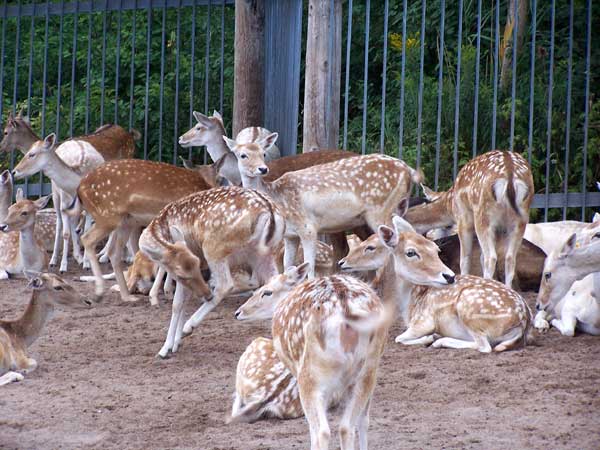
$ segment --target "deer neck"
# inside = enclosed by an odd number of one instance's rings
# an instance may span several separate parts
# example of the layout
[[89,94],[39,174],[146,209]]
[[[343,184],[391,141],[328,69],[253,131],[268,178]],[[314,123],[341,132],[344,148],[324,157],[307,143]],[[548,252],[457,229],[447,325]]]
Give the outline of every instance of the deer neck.
[[452,209],[453,190],[451,189],[441,194],[439,198],[432,202],[414,207],[409,209],[405,215],[405,219],[414,227],[417,233],[423,234],[432,229],[441,228],[453,225],[455,221]]
[[31,129],[27,127],[21,126],[22,132],[20,139],[18,139],[16,145],[15,143],[15,148],[19,150],[22,154],[26,154],[32,145],[33,144],[41,139]]
[[411,283],[402,277],[397,275],[393,256],[389,256],[387,261],[383,269],[380,279],[380,283],[383,302],[390,304],[396,304],[406,325],[409,321],[409,315],[410,305],[412,298],[412,292],[415,285]]
[[[237,159],[225,143],[221,136],[219,139],[214,140],[206,144],[206,150],[209,154],[213,162],[216,162],[220,160],[224,157],[225,158],[218,173],[234,185],[239,186],[242,182],[237,163]],[[222,131],[222,136],[226,136],[224,128]]]
[[24,268],[38,270],[40,269],[39,265],[41,250],[38,246],[34,233],[35,224],[28,227],[22,228],[19,233],[19,251],[21,258],[21,262]]
[[46,292],[34,291],[30,301],[25,311],[21,317],[13,322],[13,329],[18,336],[24,341],[27,347],[31,345],[39,336],[46,322],[51,318],[54,308],[51,302],[45,297],[49,294]]
[[43,171],[61,190],[72,193],[76,192],[82,177],[69,166],[57,155],[53,152]]

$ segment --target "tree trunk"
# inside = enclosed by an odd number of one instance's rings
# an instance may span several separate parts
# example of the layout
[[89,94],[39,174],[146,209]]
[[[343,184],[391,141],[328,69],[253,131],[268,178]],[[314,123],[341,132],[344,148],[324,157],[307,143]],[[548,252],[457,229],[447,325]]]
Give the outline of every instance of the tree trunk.
[[518,2],[517,42],[516,44],[517,52],[517,56],[521,52],[528,18],[529,4],[528,0],[510,0],[507,13],[507,18],[501,50],[502,56],[502,61],[500,79],[500,86],[503,91],[507,91],[511,77],[512,58],[514,53],[513,32],[515,20],[514,14],[515,12],[515,2]]

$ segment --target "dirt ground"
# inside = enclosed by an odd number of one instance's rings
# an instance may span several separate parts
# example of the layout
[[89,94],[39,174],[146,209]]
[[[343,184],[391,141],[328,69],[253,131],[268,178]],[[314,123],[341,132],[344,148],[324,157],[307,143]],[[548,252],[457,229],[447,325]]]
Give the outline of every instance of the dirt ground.
[[[242,300],[226,300],[194,333],[175,356],[163,361],[155,357],[167,333],[171,305],[165,301],[158,310],[143,301],[136,305],[119,305],[116,293],[109,294],[101,305],[89,310],[59,311],[30,351],[40,367],[21,382],[0,388],[0,449],[51,449],[65,448],[249,450],[309,448],[308,426],[304,419],[288,421],[268,420],[253,424],[225,425],[231,405],[237,359],[255,336],[271,336],[268,323],[251,324],[234,321],[233,313]],[[484,356],[474,351],[401,346],[392,340],[402,330],[400,325],[393,327],[381,365],[373,402],[369,438],[372,449],[518,449],[600,449],[600,338],[580,334],[574,338],[561,337],[555,329],[536,339],[536,343],[522,350]],[[30,295],[23,280],[1,281],[0,317],[13,318],[23,310]],[[338,417],[334,413],[332,422],[333,448],[339,448],[335,431]],[[82,293],[92,293],[92,284],[73,282]],[[65,278],[73,281],[80,272],[72,271]],[[190,314],[196,305],[188,304]]]

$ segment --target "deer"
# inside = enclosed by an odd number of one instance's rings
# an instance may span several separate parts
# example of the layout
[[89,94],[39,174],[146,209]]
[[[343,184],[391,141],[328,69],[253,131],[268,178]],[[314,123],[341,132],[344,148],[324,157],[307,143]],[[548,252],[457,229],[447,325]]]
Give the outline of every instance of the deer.
[[[377,285],[385,301],[398,303],[400,314],[408,329],[395,338],[395,342],[410,345],[432,344],[436,348],[474,349],[483,353],[500,352],[514,348],[519,343],[525,345],[530,330],[531,312],[522,297],[516,292],[499,282],[470,275],[455,275],[451,269],[444,265],[438,255],[439,249],[435,243],[418,234],[410,224],[396,215],[393,219],[394,228],[380,226],[377,233],[354,248],[346,258],[340,261],[341,268],[348,272],[381,269]],[[435,334],[443,336],[435,340]]]
[[254,422],[263,418],[294,419],[303,416],[297,381],[278,357],[271,339],[260,337],[253,340],[239,359],[237,367],[234,400],[231,414],[226,423]]
[[38,365],[35,359],[29,357],[27,350],[40,335],[45,325],[51,318],[57,305],[75,309],[92,307],[92,303],[87,299],[83,297],[67,282],[55,274],[26,271],[25,273],[29,279],[28,287],[32,289],[31,297],[25,310],[18,319],[10,320],[0,320],[0,386],[23,380],[25,374],[30,373],[36,369]]
[[[263,283],[276,273],[274,254],[283,237],[285,222],[272,202],[262,194],[237,187],[222,187],[196,193],[171,203],[158,214],[143,232],[139,241],[140,249],[174,278],[177,283],[173,302],[171,319],[165,343],[158,353],[159,357],[165,358],[169,352],[175,353],[178,349],[182,336],[190,334],[200,323],[234,288],[230,268],[233,261],[244,259],[254,270],[259,283]],[[206,301],[184,324],[182,318],[184,302],[189,293]],[[213,289],[204,281],[201,270],[201,258],[205,261],[211,272]]]
[[573,233],[560,248],[551,252],[546,260],[536,303],[537,314],[535,324],[540,331],[546,331],[549,327],[548,321],[564,335],[573,337],[577,328],[586,333],[596,335],[600,334],[600,252],[600,228],[596,227],[588,228],[579,233]]
[[39,240],[36,236],[34,231],[35,227],[36,212],[44,208],[48,203],[50,196],[42,197],[37,200],[33,201],[23,198],[22,190],[19,190],[16,203],[8,209],[8,213],[0,225],[0,231],[5,233],[18,232],[18,257],[13,246],[9,258],[12,256],[13,263],[11,268],[4,268],[5,271],[11,270],[13,274],[25,270],[41,271],[46,269],[48,264],[47,254]]
[[[446,192],[435,192],[424,187],[424,192],[432,202],[409,209],[405,217],[419,233],[423,234],[433,228],[442,228],[456,223],[460,244],[460,269],[462,275],[471,273],[471,259],[473,236],[474,232],[480,244],[483,256],[483,277],[489,279],[494,277],[497,259],[496,241],[501,240],[505,246],[504,261],[505,284],[511,288],[515,272],[516,258],[529,217],[529,210],[534,192],[532,172],[527,162],[519,153],[495,150],[480,155],[467,163],[460,171],[452,187]],[[498,239],[499,235],[504,235],[502,239]]]
[[[122,249],[132,232],[149,224],[167,204],[193,193],[214,187],[218,165],[205,166],[201,171],[190,170],[164,163],[133,159],[110,161],[90,172],[82,178],[73,201],[66,209],[66,214],[76,218],[83,208],[95,222],[81,238],[85,251],[89,258],[95,281],[95,298],[101,300],[105,290],[102,273],[96,253],[96,245],[114,231],[115,237],[108,253],[115,276],[120,288],[121,301],[128,302],[137,301],[138,298],[129,294],[126,281],[123,275]],[[131,242],[134,254],[139,250],[137,242]]]
[[422,173],[411,168],[402,161],[388,156],[376,154],[343,159],[293,172],[289,172],[271,183],[261,179],[270,172],[263,156],[279,136],[273,133],[256,142],[242,144],[223,136],[224,141],[237,158],[243,186],[260,191],[270,197],[282,212],[286,220],[284,267],[290,267],[293,263],[299,239],[303,247],[304,261],[311,264],[309,279],[314,278],[317,233],[335,233],[366,225],[373,229],[382,224],[390,223],[392,214],[401,202],[409,196],[412,184],[422,180]]
[[273,346],[279,358],[297,381],[301,404],[309,425],[312,450],[323,450],[329,447],[330,429],[327,417],[327,409],[344,398],[345,404],[339,428],[340,445],[342,449],[353,449],[357,432],[361,450],[367,449],[370,404],[376,382],[377,370],[386,339],[389,326],[389,305],[385,305],[367,284],[349,275],[340,274],[304,281],[311,269],[308,262],[297,268],[288,268],[287,277],[278,276],[258,291],[236,311],[236,319],[241,320],[254,320],[272,317]]

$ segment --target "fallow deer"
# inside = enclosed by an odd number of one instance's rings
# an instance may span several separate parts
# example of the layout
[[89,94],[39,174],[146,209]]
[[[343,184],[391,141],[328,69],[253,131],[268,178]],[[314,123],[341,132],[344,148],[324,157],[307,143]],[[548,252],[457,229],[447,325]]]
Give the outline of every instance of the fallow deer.
[[[138,300],[128,294],[126,281],[123,275],[122,249],[131,232],[136,229],[148,225],[164,206],[189,194],[214,187],[216,166],[207,166],[201,171],[194,171],[163,163],[133,159],[110,161],[90,172],[82,179],[77,192],[77,197],[67,209],[67,214],[77,217],[82,207],[94,219],[94,223],[81,239],[90,260],[92,270],[96,279],[95,294],[98,299],[104,294],[104,282],[101,269],[95,252],[97,244],[111,233],[115,232],[114,244],[109,252],[111,264],[120,288],[122,301]],[[135,253],[139,248],[133,248]]]
[[506,245],[504,262],[505,266],[505,284],[511,288],[515,271],[516,257],[529,216],[529,209],[534,193],[532,173],[527,161],[517,153],[494,150],[481,155],[467,163],[460,171],[452,187],[446,192],[437,193],[424,189],[433,201],[427,204],[409,209],[405,217],[419,233],[423,234],[433,228],[440,228],[457,223],[460,242],[461,258],[460,266],[462,275],[471,273],[470,260],[474,231],[478,239],[482,250],[484,262],[483,278],[493,279],[497,260],[496,240],[498,235],[505,235],[503,241]]
[[[476,349],[485,353],[508,350],[520,342],[525,343],[530,326],[531,314],[526,304],[519,294],[499,282],[469,275],[455,276],[453,272],[441,262],[436,244],[417,234],[409,223],[397,216],[393,218],[394,229],[384,226],[379,227],[378,233],[359,245],[341,263],[342,269],[349,271],[371,270],[383,267],[379,281],[384,300],[398,303],[401,315],[408,329],[396,338],[396,342],[408,345],[431,344],[435,347],[464,348]],[[444,337],[434,341],[435,333]]]
[[[269,292],[264,289],[250,299],[254,304],[250,309],[246,303],[238,311],[235,316],[241,320],[267,318],[272,314],[273,344],[279,358],[297,380],[303,410],[309,423],[312,450],[327,449],[329,445],[330,429],[327,418],[327,408],[344,398],[345,404],[339,429],[341,449],[353,449],[357,430],[361,450],[367,449],[367,433],[371,400],[376,381],[377,370],[389,327],[388,308],[368,285],[351,276],[337,275],[315,279],[299,284],[306,277],[308,268],[305,262],[304,269],[295,276],[280,284],[282,291]],[[274,290],[275,284],[270,285]]]
[[23,373],[29,373],[37,368],[37,361],[28,356],[27,348],[38,338],[46,322],[52,317],[55,305],[66,306],[70,308],[80,307],[84,308],[92,305],[90,301],[84,298],[72,287],[65,281],[56,275],[48,273],[27,272],[30,281],[28,285],[33,291],[27,308],[19,318],[14,320],[0,320],[0,386],[16,381],[20,381],[24,379]]
[[290,267],[294,260],[299,238],[303,248],[304,261],[311,264],[309,278],[314,278],[314,271],[317,234],[342,232],[360,226],[367,225],[373,229],[382,224],[390,223],[392,214],[403,200],[408,198],[413,182],[420,182],[422,174],[406,165],[403,161],[383,155],[370,155],[344,159],[293,172],[289,172],[273,182],[264,182],[261,177],[267,175],[269,170],[264,161],[264,154],[276,140],[278,133],[273,133],[261,140],[247,144],[240,144],[223,136],[223,138],[237,158],[243,186],[263,192],[275,202],[286,218],[286,226],[284,268]]
[[228,423],[253,422],[263,418],[295,419],[302,416],[303,412],[299,394],[297,381],[281,361],[277,355],[271,339],[260,337],[253,340],[243,353],[238,362],[236,374],[236,388],[232,410]]
[[39,271],[46,270],[48,263],[47,253],[46,252],[34,231],[35,227],[36,212],[44,208],[48,203],[50,196],[42,197],[35,201],[24,199],[22,195],[22,191],[19,190],[16,203],[11,206],[8,210],[8,214],[0,225],[0,231],[5,233],[18,232],[18,257],[13,253],[16,249],[13,247],[10,254],[13,258],[13,263],[11,268],[5,267],[4,270],[9,273],[16,274],[25,270]]
[[[262,194],[237,187],[225,187],[196,193],[170,204],[162,210],[143,232],[139,242],[141,250],[173,276],[177,283],[173,305],[172,316],[166,341],[158,355],[165,358],[169,351],[176,352],[183,334],[189,334],[234,288],[229,263],[243,259],[253,268],[259,283],[263,283],[276,273],[274,254],[283,237],[285,223],[273,203]],[[204,298],[205,302],[184,325],[182,314],[186,293],[190,292],[196,296]],[[213,278],[212,294],[202,275],[200,258],[205,259]]]

